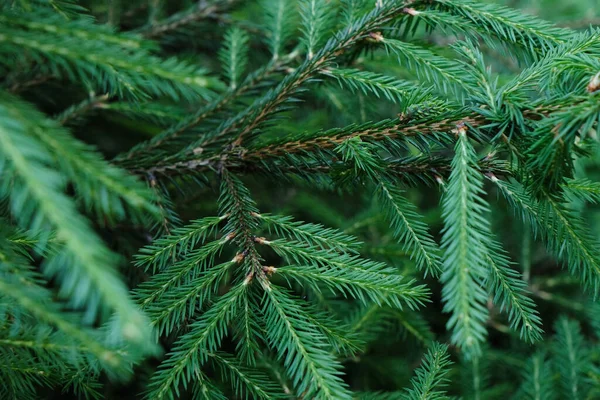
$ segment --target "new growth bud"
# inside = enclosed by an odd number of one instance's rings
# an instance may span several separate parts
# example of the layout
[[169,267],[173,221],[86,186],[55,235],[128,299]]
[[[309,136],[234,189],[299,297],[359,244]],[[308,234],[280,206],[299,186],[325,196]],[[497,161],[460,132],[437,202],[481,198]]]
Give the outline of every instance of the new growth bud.
[[383,42],[384,40],[384,38],[381,32],[372,32],[368,34],[369,38],[368,40],[374,42]]
[[600,88],[600,72],[597,73],[597,74],[592,77],[587,87],[587,91],[590,93],[597,92]]

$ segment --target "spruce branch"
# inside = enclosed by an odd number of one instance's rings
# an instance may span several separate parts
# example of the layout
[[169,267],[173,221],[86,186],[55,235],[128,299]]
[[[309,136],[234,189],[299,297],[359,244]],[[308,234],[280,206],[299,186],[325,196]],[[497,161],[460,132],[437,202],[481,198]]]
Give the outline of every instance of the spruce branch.
[[397,40],[384,38],[380,41],[385,45],[388,52],[392,52],[397,55],[401,64],[407,65],[409,70],[414,70],[419,78],[427,81],[438,91],[445,94],[451,93],[459,99],[463,99],[465,90],[467,92],[472,88],[460,77],[464,76],[461,72],[461,66],[456,62],[434,54],[430,51],[415,45]]
[[591,290],[595,296],[598,292],[598,273],[600,269],[600,259],[594,239],[582,220],[574,213],[558,202],[556,198],[543,191],[539,201],[531,198],[520,185],[499,180],[492,175],[491,180],[499,189],[502,194],[524,221],[528,221],[542,237],[549,251],[553,253],[558,259],[564,262],[571,273],[579,275],[583,285]]
[[271,400],[272,399],[281,399],[286,398],[280,392],[279,387],[262,371],[246,367],[238,360],[226,353],[209,354],[210,359],[220,370],[223,376],[227,376],[233,387],[236,396],[247,398]]
[[481,213],[489,208],[483,197],[483,178],[474,165],[475,152],[466,135],[467,127],[459,126],[456,131],[459,137],[455,149],[455,156],[452,163],[452,171],[443,201],[444,228],[441,248],[445,251],[444,266],[441,280],[444,285],[442,293],[445,304],[444,311],[452,313],[447,326],[452,332],[452,341],[464,351],[466,356],[478,357],[481,351],[480,346],[486,334],[485,325],[488,315],[485,305],[487,296],[481,285],[488,275],[485,261],[488,253],[485,243],[489,234],[487,223]]
[[[204,147],[226,136],[230,136],[236,138],[231,143],[237,147],[266,119],[276,112],[283,103],[305,83],[311,80],[318,71],[325,67],[339,55],[359,41],[366,38],[368,34],[381,27],[403,13],[403,8],[398,5],[390,5],[376,9],[365,16],[355,21],[347,28],[339,32],[322,48],[311,59],[307,59],[304,63],[289,74],[274,88],[264,96],[258,99],[242,112],[224,122],[215,130],[206,134],[203,138],[192,143],[184,150],[174,157],[179,158],[188,158],[192,155],[204,152]],[[159,165],[153,168],[160,171],[161,166]]]
[[[301,399],[449,399],[448,394],[484,399],[516,394],[515,398],[593,398],[598,394],[593,334],[599,314],[579,284],[595,299],[600,281],[600,255],[592,227],[600,191],[596,183],[600,37],[598,28],[575,33],[514,9],[468,0],[339,0],[263,0],[252,2],[203,0],[191,5],[153,0],[142,6],[113,1],[106,5],[87,0],[88,12],[71,0],[21,0],[0,5],[0,72],[0,149],[0,380],[0,398],[36,398],[62,389],[66,396],[97,398],[117,390],[113,381],[151,372],[151,377],[117,389],[156,399],[296,398]],[[461,366],[451,365],[447,346],[436,342],[438,336],[447,339],[461,359]],[[442,291],[437,298],[417,277],[423,275]],[[157,341],[166,348],[157,368],[149,357],[157,354]],[[555,321],[555,335],[542,331],[542,319]],[[116,156],[112,164],[82,140]],[[505,199],[508,207],[488,201],[495,192]],[[566,307],[572,320],[553,315]],[[539,310],[530,294],[545,303]]]
[[225,36],[225,42],[219,54],[219,57],[224,67],[226,76],[228,78],[230,90],[235,90],[243,73],[248,61],[247,47],[249,39],[248,35],[242,30],[238,28],[234,28],[229,30]]
[[423,363],[415,372],[416,377],[411,380],[412,388],[407,391],[407,399],[414,400],[438,400],[447,399],[446,392],[443,390],[447,384],[449,380],[446,376],[448,373],[448,368],[452,363],[449,359],[448,350],[447,346],[434,342],[425,357]]
[[353,253],[358,251],[361,245],[354,236],[347,235],[332,228],[327,228],[319,224],[305,223],[301,221],[294,221],[292,217],[266,214],[263,213],[256,216],[266,225],[268,232],[280,237],[287,237],[288,239],[309,244],[324,250],[330,249],[332,250]]
[[288,279],[296,280],[301,283],[306,282],[317,288],[317,284],[321,284],[331,290],[359,300],[364,303],[373,302],[379,305],[385,304],[402,309],[405,302],[412,310],[422,304],[427,298],[428,293],[424,286],[413,286],[413,281],[405,282],[400,277],[392,275],[385,275],[378,273],[374,269],[352,272],[341,270],[328,269],[320,268],[314,265],[300,265],[298,266],[287,266],[276,268],[274,272]]
[[376,189],[379,201],[384,210],[397,239],[410,254],[415,257],[418,267],[425,270],[425,274],[437,275],[440,271],[439,250],[428,231],[426,225],[422,222],[413,205],[403,197],[401,192],[388,181],[384,163],[375,156],[375,147],[370,143],[361,141],[360,137],[354,137],[339,145],[335,150],[342,155],[342,161],[353,164],[355,176],[368,178],[376,184]]
[[219,298],[197,321],[190,325],[190,331],[180,337],[167,357],[161,364],[157,372],[152,376],[146,398],[151,399],[174,399],[180,394],[179,385],[186,387],[190,384],[196,375],[194,371],[198,371],[208,359],[210,353],[214,353],[218,348],[227,331],[227,326],[235,314],[239,306],[240,298],[247,289],[247,285],[243,283],[237,285],[224,295]]
[[272,286],[267,286],[265,290],[263,310],[267,326],[271,328],[267,332],[267,339],[270,345],[276,349],[279,357],[289,371],[294,385],[299,393],[308,398],[323,399],[351,399],[352,397],[346,385],[341,378],[341,365],[320,343],[326,342],[326,338],[311,324],[305,313],[286,290]]
[[555,398],[555,394],[552,382],[552,373],[544,352],[539,351],[529,358],[527,367],[523,370],[524,380],[519,390],[519,394],[521,394],[521,398],[535,400],[547,399],[551,400]]
[[562,316],[556,322],[554,326],[556,333],[556,340],[554,352],[556,367],[560,374],[560,382],[562,395],[574,399],[585,398],[586,388],[583,375],[589,368],[589,364],[588,357],[585,350],[579,324]]
[[184,254],[188,255],[196,246],[197,244],[205,241],[207,237],[214,235],[218,225],[225,219],[225,215],[221,217],[208,217],[192,221],[184,227],[175,229],[167,235],[157,239],[151,244],[140,249],[136,257],[135,265],[142,268],[146,271],[150,270],[154,273],[164,270],[167,266],[169,262],[175,262],[180,255]]
[[547,50],[558,44],[563,43],[572,38],[572,30],[556,27],[547,22],[502,6],[491,4],[482,4],[475,1],[433,0],[432,6],[461,17],[484,29],[489,33],[496,35],[501,40],[522,45],[532,54]]
[[[65,341],[61,342],[53,341],[45,345],[33,340],[11,341],[11,346],[16,347],[36,348],[41,352],[58,352],[61,348],[64,355],[79,349],[84,354],[91,354],[109,374],[115,376],[119,374],[126,374],[130,372],[130,363],[137,359],[137,355],[131,352],[120,350],[103,342],[100,332],[94,331],[90,328],[81,325],[76,314],[65,312],[62,306],[54,301],[52,293],[43,286],[43,280],[35,274],[22,258],[11,254],[9,248],[3,247],[0,251],[0,288],[3,298],[10,298],[12,303],[8,311],[4,305],[2,311],[13,315],[17,321],[28,316],[45,323],[55,329],[62,335],[66,335],[77,343]],[[38,334],[38,339],[47,332],[40,330]]]
[[441,270],[441,264],[439,256],[439,248],[429,233],[425,224],[417,213],[415,206],[402,196],[401,192],[393,187],[387,182],[380,178],[377,185],[379,197],[391,226],[398,241],[403,244],[403,249],[407,250],[415,260],[418,266],[425,271],[425,275],[429,274],[433,276],[437,276]]
[[293,5],[284,0],[263,0],[261,4],[264,11],[265,19],[265,26],[271,34],[266,38],[267,44],[272,54],[273,60],[277,60],[280,56],[280,52],[287,43],[293,32],[293,22],[295,11]]
[[258,305],[260,304],[259,291],[253,287],[242,296],[239,311],[235,318],[235,322],[233,328],[234,336],[237,341],[236,352],[240,360],[249,366],[254,366],[258,364],[258,355],[265,355],[261,349],[262,339],[265,335],[260,318],[260,309]]
[[198,274],[192,282],[187,284],[182,284],[171,290],[166,291],[145,311],[151,320],[153,326],[157,327],[158,334],[167,335],[178,328],[182,320],[191,318],[197,310],[197,307],[201,307],[217,294],[219,287],[227,273],[230,267],[234,266],[235,262],[231,261],[214,266],[207,272]]
[[[140,143],[124,154],[117,156],[116,161],[120,163],[125,163],[143,154],[154,164],[158,157],[151,152],[173,142],[177,145],[178,139],[200,124],[205,120],[235,101],[241,96],[253,90],[262,84],[285,66],[287,62],[295,56],[293,54],[274,62],[270,63],[264,67],[260,68],[248,75],[240,85],[226,92],[219,97],[180,122],[158,134],[148,141]],[[151,174],[153,169],[148,170]]]
[[410,99],[410,103],[422,103],[424,99],[428,97],[430,90],[416,89],[413,83],[396,79],[393,77],[379,74],[368,71],[364,71],[353,69],[328,69],[323,71],[323,74],[334,78],[339,82],[340,86],[347,86],[354,92],[360,91],[365,94],[372,93],[378,97],[383,96],[390,101],[403,105],[402,109],[407,109],[405,105]]
[[61,125],[66,126],[75,123],[85,115],[95,109],[102,108],[104,104],[109,98],[107,94],[101,95],[90,94],[89,98],[85,99],[79,103],[72,106],[55,116],[55,120]]
[[317,50],[324,40],[324,34],[331,26],[332,18],[333,20],[332,6],[328,4],[323,0],[303,0],[300,5],[302,18],[302,27],[304,44],[307,50],[307,58],[309,59],[313,57],[316,50]]
[[[9,67],[28,55],[52,75],[74,80],[83,78],[88,80],[100,91],[120,96],[127,95],[135,97],[154,95],[166,95],[175,99],[201,97],[210,98],[221,85],[218,81],[206,75],[206,71],[187,63],[174,59],[162,60],[150,54],[150,46],[141,46],[131,55],[128,46],[135,46],[135,41],[126,36],[103,34],[91,37],[87,29],[83,29],[80,22],[66,22],[51,18],[43,24],[37,21],[34,30],[17,25],[3,24],[0,30],[0,52],[5,56],[0,64]],[[11,19],[20,19],[21,15],[17,14],[9,17]],[[67,29],[71,32],[67,35],[62,31]],[[24,54],[23,49],[29,50]]]
[[600,203],[600,182],[594,182],[588,179],[581,178],[579,179],[569,179],[563,186],[570,194],[578,198],[590,203],[596,204]]
[[[185,258],[171,265],[163,271],[155,275],[149,280],[141,284],[133,295],[140,304],[142,308],[146,308],[158,300],[166,293],[180,285],[189,283],[194,281],[197,276],[205,272],[212,263],[215,257],[222,249],[229,239],[225,236],[224,238],[208,243],[196,250],[187,254]],[[157,307],[159,312],[161,307]]]

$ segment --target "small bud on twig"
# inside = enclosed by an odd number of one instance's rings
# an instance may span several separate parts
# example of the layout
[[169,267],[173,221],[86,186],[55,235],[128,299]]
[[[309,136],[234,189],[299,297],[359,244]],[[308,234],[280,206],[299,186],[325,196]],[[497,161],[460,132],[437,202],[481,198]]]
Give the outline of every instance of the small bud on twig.
[[495,176],[496,175],[490,172],[486,173],[486,174],[490,179],[491,180],[495,183],[499,181],[499,179]]
[[273,275],[277,270],[277,268],[272,266],[263,266],[262,270],[269,276]]
[[245,252],[240,252],[242,253],[237,253],[235,257],[232,260],[233,263],[237,263],[238,264],[242,262],[245,257]]
[[451,132],[455,134],[457,136],[462,136],[467,134],[468,128],[465,123],[466,122],[461,121],[456,125],[456,129],[453,129]]
[[436,174],[435,177],[436,182],[441,186],[445,186],[445,185],[444,181],[442,177]]
[[254,242],[263,245],[269,245],[271,242],[267,240],[263,237],[258,237],[254,236],[253,239]]
[[375,42],[383,42],[384,40],[384,38],[381,32],[373,32],[369,33],[369,40]]
[[230,233],[225,236],[225,240],[228,241],[232,240],[236,236],[236,232],[232,232]]
[[596,92],[596,91],[600,90],[600,72],[599,72],[594,76],[592,77],[587,87],[587,91],[590,93]]
[[491,151],[493,152],[488,153],[483,160],[485,161],[489,161],[491,159],[496,155],[496,151]]

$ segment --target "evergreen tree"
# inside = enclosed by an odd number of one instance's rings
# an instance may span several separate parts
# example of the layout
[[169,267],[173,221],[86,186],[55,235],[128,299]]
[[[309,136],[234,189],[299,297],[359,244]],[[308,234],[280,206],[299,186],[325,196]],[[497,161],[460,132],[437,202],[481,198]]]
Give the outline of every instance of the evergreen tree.
[[600,145],[600,29],[585,0],[572,10],[548,0],[537,11],[518,9],[533,2],[511,2],[513,7],[472,0],[256,0],[149,1],[3,0],[0,4],[0,399],[101,398],[190,399],[496,399],[590,399],[600,397],[600,212]]

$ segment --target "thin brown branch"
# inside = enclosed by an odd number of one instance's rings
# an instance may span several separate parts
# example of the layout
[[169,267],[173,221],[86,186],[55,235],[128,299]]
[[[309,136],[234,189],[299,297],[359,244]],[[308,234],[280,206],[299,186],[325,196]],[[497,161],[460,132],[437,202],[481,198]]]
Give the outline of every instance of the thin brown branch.
[[271,115],[276,112],[283,103],[305,83],[349,48],[364,39],[370,38],[372,33],[377,31],[399,15],[406,13],[405,8],[410,2],[388,6],[373,11],[361,21],[333,35],[339,40],[331,41],[311,58],[306,60],[303,64],[294,70],[273,90],[264,97],[258,99],[241,113],[224,122],[217,130],[208,134],[182,153],[187,154],[198,154],[203,152],[205,147],[232,133],[238,132],[237,137],[231,142],[230,146],[236,147],[241,145],[246,137]]
[[218,13],[222,12],[235,3],[238,0],[223,0],[221,1],[207,3],[206,1],[202,1],[187,11],[175,14],[164,20],[145,28],[141,31],[144,36],[148,38],[156,38],[186,26],[196,23],[205,19],[210,19],[215,17]]
[[117,157],[115,161],[120,162],[137,158],[140,154],[149,152],[166,144],[173,141],[192,128],[198,125],[209,117],[222,110],[229,105],[235,102],[238,98],[251,91],[270,77],[280,71],[289,62],[295,57],[295,53],[290,55],[257,70],[251,74],[236,88],[225,93],[219,98],[198,110],[192,117],[187,118],[177,125],[162,132],[148,141],[139,144],[127,152]]
[[[246,154],[244,158],[254,158],[259,159],[282,156],[282,155],[310,151],[317,149],[329,149],[337,146],[346,140],[356,137],[365,137],[373,141],[378,141],[390,138],[399,137],[405,137],[430,134],[442,132],[448,132],[456,127],[456,125],[459,121],[449,120],[445,120],[437,122],[427,122],[410,125],[398,118],[395,123],[391,124],[383,129],[376,128],[346,132],[341,132],[337,135],[316,137],[308,140],[303,140],[267,146],[251,153]],[[477,126],[483,124],[485,119],[476,115],[459,120],[471,126]]]
[[7,90],[12,93],[17,94],[27,89],[47,82],[55,78],[55,75],[46,74],[38,75],[27,81],[20,82],[16,82]]
[[61,125],[66,125],[70,122],[80,117],[90,111],[94,109],[100,108],[109,98],[109,94],[97,95],[92,94],[90,97],[75,105],[69,108],[56,116],[55,115],[55,120]]

